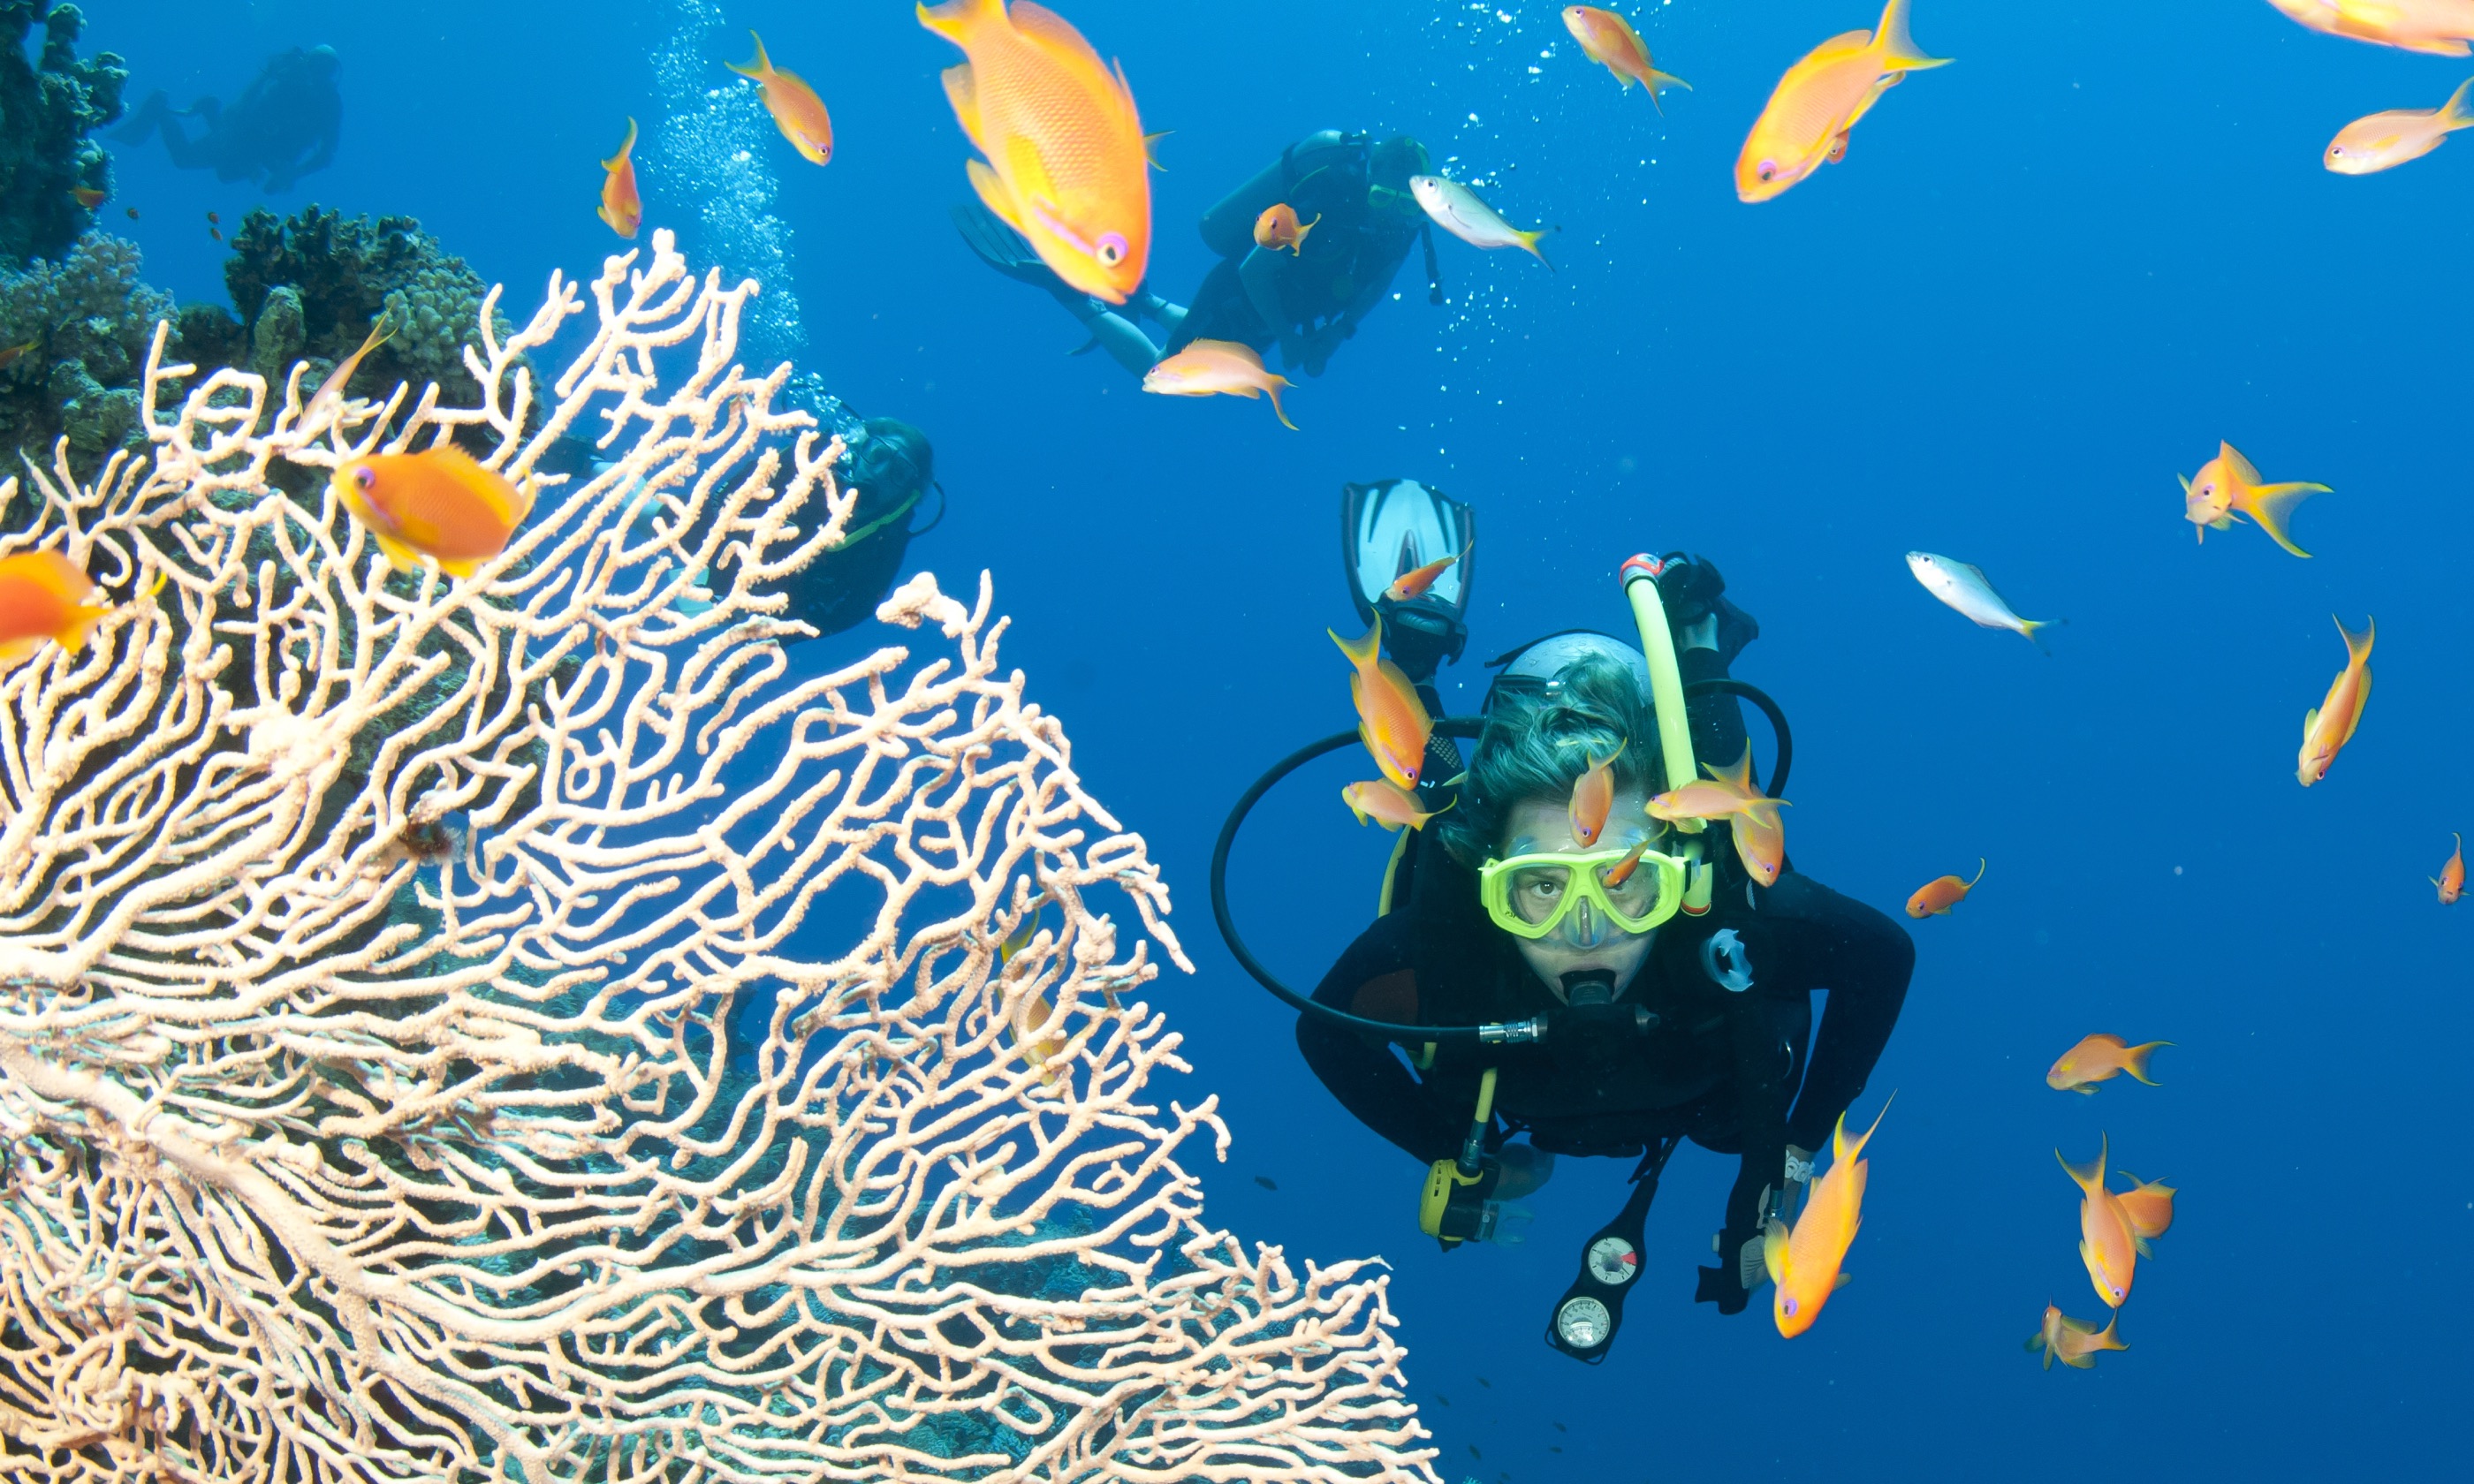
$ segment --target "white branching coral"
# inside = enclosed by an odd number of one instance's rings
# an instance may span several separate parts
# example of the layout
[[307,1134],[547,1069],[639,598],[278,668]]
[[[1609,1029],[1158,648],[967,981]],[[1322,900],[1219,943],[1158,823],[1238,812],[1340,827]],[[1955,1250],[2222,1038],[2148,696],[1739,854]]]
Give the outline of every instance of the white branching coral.
[[[528,324],[467,350],[482,405],[306,403],[302,386],[219,371],[164,413],[160,334],[147,373],[148,457],[116,459],[84,488],[59,464],[0,495],[40,510],[0,551],[59,545],[122,601],[78,655],[51,647],[0,681],[0,1473],[38,1480],[1431,1480],[1376,1267],[1303,1265],[1209,1228],[1178,1149],[1194,1134],[1227,1142],[1214,1105],[1161,1100],[1179,1040],[1140,995],[1157,949],[1184,964],[1145,847],[1080,788],[1063,730],[1001,672],[987,579],[968,605],[916,577],[879,610],[925,641],[801,679],[782,647],[804,631],[770,586],[836,540],[852,506],[810,420],[732,359],[751,284],[695,279],[661,232],[648,264],[618,256],[592,285],[592,334],[543,396],[527,372],[585,304],[560,278]],[[464,582],[390,568],[326,488],[338,461],[455,435],[539,498],[508,551]],[[1129,902],[1142,929],[1128,944],[1094,894]]]

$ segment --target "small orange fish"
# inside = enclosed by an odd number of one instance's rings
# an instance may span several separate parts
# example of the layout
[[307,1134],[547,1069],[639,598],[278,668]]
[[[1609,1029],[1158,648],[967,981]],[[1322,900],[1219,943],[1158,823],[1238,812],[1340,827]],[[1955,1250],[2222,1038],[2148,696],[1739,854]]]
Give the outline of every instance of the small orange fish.
[[1574,782],[1567,805],[1567,814],[1573,840],[1584,849],[1593,846],[1603,830],[1613,803],[1614,787],[1612,768],[1629,743],[1622,741],[1604,760],[1590,758],[1583,775]]
[[2263,484],[2255,466],[2220,439],[2219,453],[2201,467],[2195,476],[2181,480],[2186,497],[2186,518],[2195,525],[2201,543],[2208,529],[2229,530],[2244,515],[2256,521],[2264,533],[2292,554],[2306,558],[2312,555],[2294,543],[2288,533],[2288,520],[2293,508],[2314,493],[2330,491],[2330,487],[2314,483]]
[[1953,906],[1964,899],[1981,879],[1986,867],[1984,858],[1979,858],[1979,871],[1973,879],[1963,881],[1953,874],[1938,877],[1918,889],[1909,898],[1905,910],[1909,918],[1919,920],[1931,915],[1948,915]]
[[71,194],[81,206],[90,210],[102,203],[107,198],[108,192],[89,187],[72,187]]
[[1885,91],[1911,71],[1942,66],[1950,60],[1926,57],[1908,35],[1908,0],[1888,0],[1877,28],[1844,33],[1821,43],[1786,71],[1747,136],[1734,169],[1738,199],[1750,203],[1772,200],[1826,163],[1843,157],[1848,134]]
[[2468,39],[2474,39],[2474,0],[2269,0],[2275,8],[2303,27],[2326,34],[2424,54],[2457,57],[2469,56]]
[[1166,395],[1198,396],[1227,395],[1253,399],[1268,394],[1279,422],[1295,431],[1298,427],[1286,416],[1280,400],[1280,389],[1294,385],[1288,378],[1268,371],[1255,351],[1242,343],[1198,338],[1176,352],[1153,365],[1145,374],[1142,385],[1144,392]]
[[1649,840],[1638,841],[1618,862],[1601,872],[1601,880],[1607,887],[1620,887],[1637,872],[1639,863],[1648,848]]
[[214,211],[210,210],[206,213],[206,217],[210,225],[219,226],[220,222],[219,215]]
[[108,610],[90,603],[96,587],[86,575],[56,548],[0,557],[0,671],[12,668],[38,653],[46,643],[58,643],[73,653],[83,647],[93,625],[107,615]]
[[1437,811],[1421,811],[1417,796],[1385,779],[1353,782],[1342,791],[1342,798],[1363,826],[1370,819],[1395,833],[1403,826],[1421,831],[1425,823],[1450,808],[1451,803]]
[[631,156],[632,149],[638,138],[638,126],[630,116],[626,137],[618,154],[600,163],[606,175],[596,214],[622,238],[634,239],[641,226],[643,207]]
[[754,80],[781,133],[804,158],[820,167],[831,160],[834,141],[833,128],[825,106],[811,85],[794,73],[780,70],[771,63],[760,36],[751,30],[757,56],[746,65],[725,63],[735,73]]
[[126,209],[126,214],[129,219],[133,221],[140,220],[138,209],[133,206],[131,206]]
[[2095,1085],[2127,1072],[2137,1081],[2151,1086],[2159,1085],[2148,1074],[2148,1065],[2154,1049],[2174,1044],[2162,1040],[2130,1046],[2120,1037],[2106,1032],[2088,1036],[2064,1053],[2048,1071],[2047,1082],[2051,1089],[2095,1095]]
[[2121,1205],[2135,1235],[2143,1239],[2160,1236],[2170,1229],[2173,1219],[2176,1188],[2158,1182],[2143,1182],[2126,1170],[2117,1172],[2133,1183],[2133,1188],[2116,1193],[2116,1198]]
[[967,176],[983,204],[1027,240],[1044,262],[1073,288],[1114,304],[1124,303],[1147,273],[1152,223],[1148,150],[1135,104],[1121,66],[1112,69],[1071,23],[1031,0],[946,0],[915,7],[920,24],[961,48],[968,60],[942,73],[947,98],[967,137],[985,159],[967,162]]
[[1313,222],[1301,224],[1294,208],[1282,202],[1267,208],[1259,215],[1253,228],[1253,239],[1258,247],[1274,251],[1286,249],[1301,256],[1303,240],[1321,221],[1320,213]]
[[2384,171],[2430,154],[2445,141],[2450,132],[2474,127],[2474,108],[2468,108],[2468,95],[2474,80],[2462,83],[2438,109],[2389,109],[2356,119],[2341,130],[2323,153],[2323,164],[2330,172],[2359,177]]
[[2462,833],[2456,837],[2457,848],[2438,877],[2431,878],[2431,882],[2438,890],[2439,905],[2452,905],[2460,900],[2464,884],[2465,871],[2462,844]]
[[2150,1256],[2146,1239],[2136,1233],[2121,1198],[2107,1187],[2104,1175],[2109,1139],[2092,1163],[2074,1166],[2055,1150],[2057,1160],[2083,1191],[2080,1254],[2098,1296],[2116,1309],[2126,1301],[2132,1285],[2137,1257]]
[[1652,818],[1670,823],[1695,819],[1710,820],[1739,816],[1769,831],[1783,828],[1777,809],[1788,802],[1761,796],[1752,778],[1750,747],[1736,768],[1724,772],[1703,763],[1710,778],[1694,781],[1649,800],[1644,810]]
[[2125,1351],[2129,1348],[2117,1337],[2118,1311],[2100,1331],[2094,1325],[2068,1317],[2055,1305],[2048,1305],[2040,1332],[2026,1342],[2025,1348],[2032,1352],[2042,1349],[2046,1371],[2057,1359],[2070,1368],[2084,1369],[2093,1368],[2097,1352]]
[[1395,602],[1405,602],[1420,596],[1430,589],[1443,572],[1466,558],[1473,545],[1473,540],[1462,552],[1426,563],[1400,576],[1385,590],[1384,597]]
[[0,347],[0,371],[4,371],[38,347],[39,341],[31,340],[18,346]]
[[1886,1113],[1887,1102],[1864,1136],[1849,1140],[1843,1112],[1833,1131],[1831,1167],[1812,1183],[1805,1207],[1791,1229],[1773,1216],[1764,1227],[1763,1261],[1775,1285],[1774,1319],[1783,1337],[1793,1338],[1809,1328],[1834,1291],[1849,1280],[1841,1264],[1858,1231],[1869,1166],[1860,1154]]
[[441,443],[415,453],[374,455],[337,467],[331,481],[332,491],[368,529],[393,566],[415,572],[425,556],[451,576],[466,577],[498,554],[531,511],[532,497],[451,444]]
[[1419,778],[1433,724],[1412,682],[1398,667],[1380,653],[1381,620],[1378,614],[1368,634],[1354,645],[1326,630],[1355,669],[1350,680],[1352,699],[1361,720],[1360,737],[1387,779],[1402,789],[1415,789]]
[[1659,96],[1661,89],[1675,87],[1690,90],[1690,85],[1679,78],[1655,70],[1647,47],[1629,21],[1622,14],[1598,7],[1576,5],[1564,7],[1562,18],[1588,59],[1605,65],[1627,92],[1636,82],[1643,85],[1655,108],[1662,116]]
[[219,244],[224,240],[218,227],[209,227],[209,237]]
[[2368,661],[2375,636],[2375,624],[2366,618],[2366,630],[2358,634],[2345,630],[2341,620],[2336,620],[2348,651],[2348,666],[2334,680],[2322,705],[2307,713],[2297,770],[2298,780],[2306,788],[2323,778],[2340,751],[2353,738],[2372,685]]
[[1765,888],[1775,885],[1783,867],[1784,850],[1783,826],[1764,826],[1746,815],[1731,820],[1729,826],[1738,859],[1752,879]]

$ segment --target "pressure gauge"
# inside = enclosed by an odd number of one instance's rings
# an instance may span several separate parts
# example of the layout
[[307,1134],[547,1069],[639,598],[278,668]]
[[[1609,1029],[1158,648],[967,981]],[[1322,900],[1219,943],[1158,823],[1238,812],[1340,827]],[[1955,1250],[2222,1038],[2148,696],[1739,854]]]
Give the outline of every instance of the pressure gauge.
[[1612,1317],[1607,1305],[1595,1299],[1584,1296],[1571,1298],[1559,1307],[1554,1320],[1557,1335],[1567,1348],[1574,1351],[1589,1351],[1605,1343],[1612,1335]]
[[1631,1242],[1619,1235],[1601,1236],[1589,1245],[1586,1255],[1586,1266],[1591,1277],[1607,1286],[1620,1286],[1637,1276],[1638,1255]]

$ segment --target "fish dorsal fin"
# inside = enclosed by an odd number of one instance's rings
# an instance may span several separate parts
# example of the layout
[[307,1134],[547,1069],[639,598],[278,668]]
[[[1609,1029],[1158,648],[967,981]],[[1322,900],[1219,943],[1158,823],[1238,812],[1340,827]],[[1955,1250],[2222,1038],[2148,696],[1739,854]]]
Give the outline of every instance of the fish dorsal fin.
[[1806,58],[1807,62],[1820,62],[1864,52],[1871,44],[1874,33],[1868,28],[1860,28],[1831,36],[1819,44]]
[[2303,739],[2306,744],[2310,741],[2316,728],[2320,714],[2319,707],[2313,707],[2307,712],[2303,728]]
[[1104,79],[1114,79],[1110,69],[1085,37],[1058,14],[1030,0],[1015,0],[1009,10],[1009,20],[1017,34],[1059,61],[1077,67],[1089,69]]
[[972,64],[965,62],[943,69],[939,76],[950,103],[966,135],[976,147],[985,151],[976,91],[976,75]]
[[2229,443],[2220,441],[2220,458],[2228,470],[2245,486],[2260,484],[2261,480],[2259,472],[2251,463]]

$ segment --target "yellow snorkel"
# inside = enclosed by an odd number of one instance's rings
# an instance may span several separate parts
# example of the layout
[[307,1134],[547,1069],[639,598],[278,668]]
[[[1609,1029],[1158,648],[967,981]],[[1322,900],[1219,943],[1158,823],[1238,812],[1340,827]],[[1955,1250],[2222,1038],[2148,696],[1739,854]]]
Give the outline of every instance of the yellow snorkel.
[[[1701,777],[1692,750],[1679,661],[1667,616],[1656,584],[1664,562],[1644,554],[1632,557],[1622,564],[1618,574],[1637,627],[1651,681],[1653,706],[1667,788],[1678,789]],[[1712,869],[1704,861],[1702,841],[1689,840],[1681,853],[1690,861],[1683,912],[1698,917],[1709,912],[1713,886]],[[1676,822],[1677,828],[1691,836],[1702,833],[1705,822],[1688,819]]]

